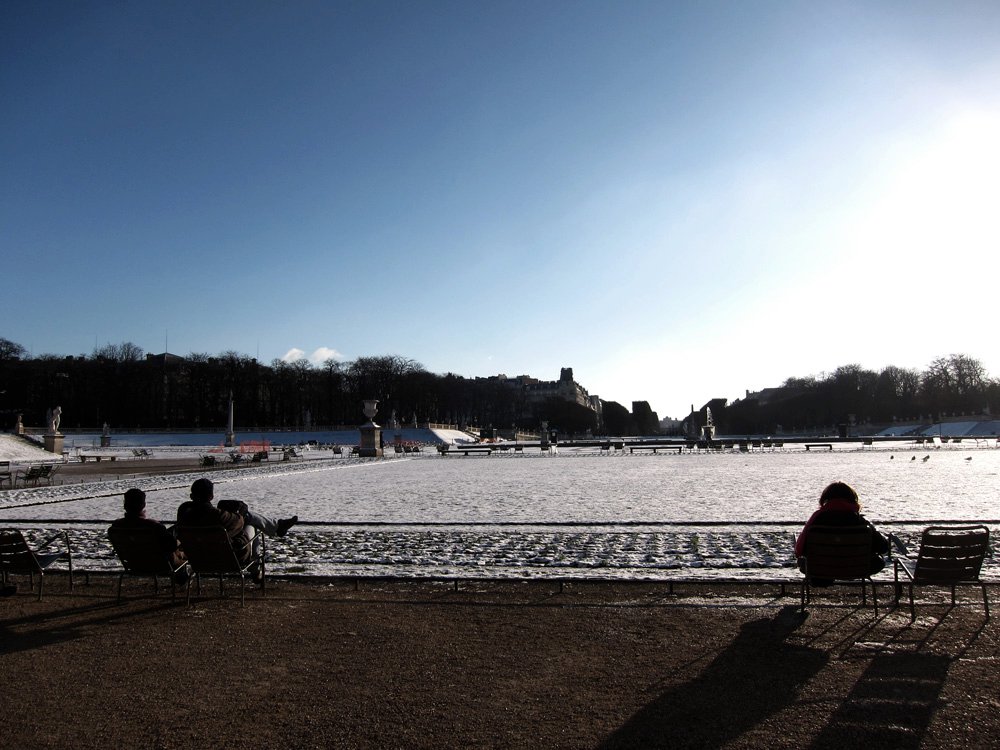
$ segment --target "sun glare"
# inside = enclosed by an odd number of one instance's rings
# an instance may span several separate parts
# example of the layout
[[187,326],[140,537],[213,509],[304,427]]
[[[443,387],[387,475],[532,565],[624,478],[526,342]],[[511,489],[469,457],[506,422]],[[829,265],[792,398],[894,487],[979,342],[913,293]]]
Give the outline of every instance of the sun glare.
[[941,271],[959,270],[963,261],[996,253],[999,224],[996,208],[1000,201],[1000,115],[968,114],[952,119],[935,137],[899,145],[887,157],[886,177],[864,212],[851,244],[862,254],[866,263],[893,263],[893,271],[899,271],[897,261],[919,257]]

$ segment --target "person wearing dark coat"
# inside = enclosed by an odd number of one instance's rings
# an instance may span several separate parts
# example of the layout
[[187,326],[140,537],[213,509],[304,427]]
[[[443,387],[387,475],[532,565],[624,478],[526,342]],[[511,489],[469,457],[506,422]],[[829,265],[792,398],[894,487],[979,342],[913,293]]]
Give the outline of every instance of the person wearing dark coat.
[[183,503],[177,509],[177,523],[182,525],[199,526],[222,526],[230,537],[234,550],[242,563],[249,561],[253,553],[253,539],[258,531],[271,535],[284,536],[287,532],[298,520],[297,516],[278,520],[251,512],[245,502],[232,500],[223,500],[213,506],[214,492],[214,484],[206,478],[200,478],[191,485],[190,500]]
[[[144,492],[136,487],[125,491],[123,504],[124,510],[124,516],[112,522],[111,529],[152,529],[155,533],[156,542],[174,569],[179,567],[187,560],[174,535],[165,524],[157,520],[145,517],[146,497]],[[187,578],[187,572],[185,568],[176,573],[175,580],[179,583],[184,583]]]
[[[884,555],[889,551],[889,542],[860,512],[861,508],[857,492],[849,485],[843,482],[833,482],[824,489],[819,500],[819,507],[810,517],[796,540],[795,549],[796,558],[801,557],[805,549],[805,542],[811,526],[841,526],[848,527],[863,526],[870,529],[872,536],[872,555],[869,573],[874,575],[885,567]],[[833,582],[825,579],[811,579],[813,585],[829,585]]]

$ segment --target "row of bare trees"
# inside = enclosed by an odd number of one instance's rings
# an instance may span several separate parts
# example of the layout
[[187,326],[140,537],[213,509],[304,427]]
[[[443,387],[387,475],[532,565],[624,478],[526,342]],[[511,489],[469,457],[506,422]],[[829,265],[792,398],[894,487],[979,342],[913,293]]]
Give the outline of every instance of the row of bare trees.
[[[263,364],[241,353],[146,356],[141,348],[130,342],[100,347],[89,356],[30,355],[22,346],[0,337],[0,416],[9,427],[21,413],[27,425],[42,425],[46,409],[61,404],[64,427],[96,428],[106,423],[116,429],[223,429],[232,396],[238,430],[297,429],[360,424],[363,399],[378,398],[380,422],[386,422],[394,412],[399,423],[426,422],[500,427],[537,428],[543,419],[564,434],[603,430],[608,434],[648,434],[656,429],[656,417],[645,402],[634,402],[634,414],[615,402],[603,403],[604,425],[599,425],[594,411],[559,399],[541,403],[528,402],[524,393],[497,381],[428,372],[418,361],[395,355],[361,357],[347,362],[328,360],[317,367],[304,359]],[[712,412],[720,432],[734,434],[821,429],[840,424],[887,425],[897,421],[930,421],[959,414],[982,415],[1000,400],[1000,381],[990,378],[981,362],[965,354],[937,358],[923,371],[892,366],[874,372],[854,363],[819,376],[793,377],[763,397],[751,396]]]
[[400,424],[423,422],[523,428],[536,427],[541,420],[556,417],[566,432],[597,428],[595,414],[589,409],[574,410],[559,403],[530,405],[520,392],[495,381],[429,373],[419,362],[397,355],[360,357],[347,363],[330,359],[317,367],[304,359],[293,361],[274,360],[268,365],[233,350],[216,355],[193,353],[185,357],[155,355],[147,357],[141,348],[129,342],[101,347],[88,356],[43,355],[30,358],[21,346],[0,338],[0,413],[9,429],[20,413],[27,425],[42,425],[46,409],[58,404],[63,407],[63,428],[97,428],[106,423],[114,429],[222,429],[227,423],[229,401],[232,397],[237,430],[302,429],[363,423],[363,399],[378,398],[380,422],[386,422],[394,412]]
[[964,354],[936,358],[922,371],[892,365],[876,372],[855,364],[838,367],[834,372],[818,376],[788,378],[781,388],[762,396],[753,395],[735,402],[715,416],[721,430],[735,434],[748,433],[758,434],[775,432],[779,426],[786,431],[804,431],[841,424],[874,425],[890,425],[895,422],[935,421],[962,415],[981,418],[990,414],[991,406],[1000,403],[1000,380],[991,379],[980,360]]

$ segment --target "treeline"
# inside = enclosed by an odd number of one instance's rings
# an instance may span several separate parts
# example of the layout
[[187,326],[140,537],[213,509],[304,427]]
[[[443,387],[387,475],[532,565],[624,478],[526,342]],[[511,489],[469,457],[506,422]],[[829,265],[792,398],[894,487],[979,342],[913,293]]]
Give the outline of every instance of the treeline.
[[772,434],[778,432],[809,432],[845,425],[868,426],[886,426],[898,422],[932,422],[964,415],[982,420],[1000,400],[1000,380],[990,378],[981,362],[967,355],[957,354],[936,359],[923,371],[892,366],[874,372],[855,364],[839,367],[832,373],[816,376],[790,378],[780,387],[748,396],[725,406],[713,406],[712,411],[719,432],[729,434]]
[[[268,365],[232,350],[220,354],[148,355],[131,342],[100,347],[88,356],[30,355],[20,345],[0,337],[0,427],[10,430],[20,414],[28,427],[43,427],[47,408],[62,406],[62,428],[162,429],[223,430],[228,422],[229,398],[233,398],[236,431],[319,428],[363,423],[363,400],[379,399],[378,422],[386,425],[394,412],[400,424],[429,423],[537,431],[542,421],[563,434],[650,435],[658,432],[657,416],[646,402],[633,402],[631,411],[618,403],[603,401],[601,423],[593,410],[558,398],[539,402],[496,380],[430,373],[417,361],[396,355],[363,357],[347,362],[328,360],[318,367],[303,359],[292,362],[274,360]],[[979,361],[963,354],[937,358],[923,371],[890,366],[878,371],[847,364],[826,375],[788,378],[783,385],[733,402],[710,402],[719,434],[764,434],[827,431],[841,425],[884,426],[899,422],[930,422],[964,415],[981,418],[1000,402],[1000,381],[990,378]],[[691,433],[703,424],[704,410],[684,425]]]
[[0,407],[5,429],[11,429],[20,414],[28,427],[43,427],[47,408],[62,406],[62,428],[98,428],[106,423],[113,429],[191,429],[221,430],[226,427],[231,394],[237,431],[316,428],[364,423],[363,399],[379,399],[378,422],[386,424],[393,413],[401,424],[424,423],[471,425],[501,429],[537,429],[543,419],[564,433],[581,433],[599,428],[595,411],[558,399],[538,403],[527,400],[524,393],[495,381],[428,372],[419,362],[400,356],[368,356],[344,363],[330,359],[318,367],[303,359],[292,362],[274,360],[268,365],[232,350],[216,355],[194,353],[185,357],[157,355],[146,356],[141,348],[129,342],[101,347],[88,356],[45,355],[30,357],[21,345],[0,338]]

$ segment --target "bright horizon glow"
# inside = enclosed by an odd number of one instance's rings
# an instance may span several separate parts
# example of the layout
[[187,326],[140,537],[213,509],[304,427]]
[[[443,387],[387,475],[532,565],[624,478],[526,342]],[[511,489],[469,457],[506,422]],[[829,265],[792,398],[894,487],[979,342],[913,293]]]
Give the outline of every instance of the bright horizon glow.
[[438,373],[530,375],[550,381],[568,366],[588,392],[625,405],[644,399],[662,417],[680,417],[714,397],[730,398],[847,364],[924,368],[936,357],[967,353],[1000,377],[989,281],[1000,239],[1000,6],[988,2],[815,4],[516,3],[501,5],[307,2],[288,7],[223,0],[158,6],[75,6],[43,1],[0,6],[0,160],[0,239],[6,280],[1,335],[37,353],[88,354],[97,346],[130,340],[148,351],[178,353],[239,351],[266,361],[306,359],[314,365],[388,353],[405,356]]

